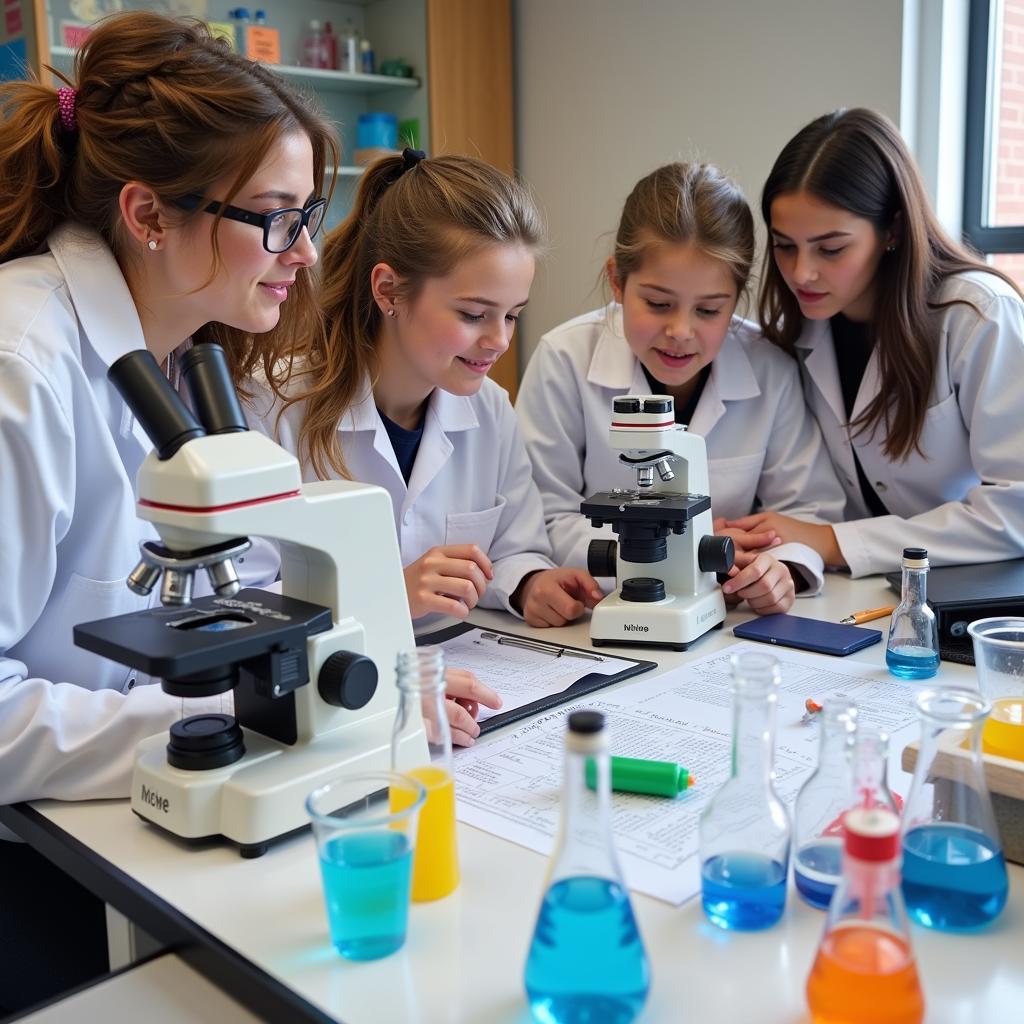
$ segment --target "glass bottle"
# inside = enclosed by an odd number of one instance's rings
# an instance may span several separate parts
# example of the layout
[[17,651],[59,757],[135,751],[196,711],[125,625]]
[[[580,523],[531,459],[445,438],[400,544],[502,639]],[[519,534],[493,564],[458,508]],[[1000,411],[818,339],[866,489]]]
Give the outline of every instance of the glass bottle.
[[[457,887],[460,878],[456,836],[455,796],[452,762],[452,742],[446,707],[443,650],[439,647],[427,646],[399,653],[397,661],[397,679],[399,702],[391,743],[391,769],[413,777],[425,787],[427,796],[420,814],[413,869],[412,896],[413,901],[431,901],[447,896]],[[430,763],[410,766],[403,748],[416,749],[412,739],[425,729]]]
[[732,776],[710,800],[700,818],[700,847],[703,909],[711,922],[725,929],[752,930],[769,927],[782,916],[785,900],[790,834],[790,825],[785,808],[775,792],[772,780],[775,711],[781,674],[776,657],[766,654],[750,652],[732,656],[733,692]]
[[929,565],[927,551],[923,548],[904,548],[902,564],[902,600],[893,613],[890,625],[886,654],[886,660],[890,673],[902,679],[926,679],[935,675],[939,666],[939,651],[937,625],[934,613],[926,601],[926,580]]
[[901,811],[901,804],[889,788],[887,780],[889,735],[877,726],[859,721],[855,732],[853,752],[853,798],[851,805],[865,808],[878,807],[890,810],[898,816]]
[[853,702],[840,696],[825,700],[821,718],[821,734],[817,767],[800,788],[795,802],[793,821],[794,873],[796,888],[805,901],[818,908],[827,907],[840,877],[842,846],[842,815],[854,805],[853,774],[853,748],[857,725],[857,710]]
[[922,691],[916,699],[923,730],[903,820],[903,892],[910,915],[920,924],[945,931],[968,931],[983,926],[999,915],[1009,894],[1007,873],[985,776],[980,747],[982,726],[991,706],[979,692],[952,688]]
[[[645,1002],[651,983],[648,962],[614,850],[611,821],[610,766],[604,716],[591,710],[570,713],[567,724],[560,827],[525,969],[525,985],[534,1019],[545,1024],[572,1024],[587,1021],[627,1024],[636,1017]],[[586,760],[594,759],[597,773],[595,789],[587,788]]]
[[924,1018],[924,1002],[910,940],[909,926],[900,891],[899,818],[886,808],[854,808],[844,816],[844,842],[841,879],[830,904],[824,933],[805,987],[813,1024],[879,1024],[919,1024]]

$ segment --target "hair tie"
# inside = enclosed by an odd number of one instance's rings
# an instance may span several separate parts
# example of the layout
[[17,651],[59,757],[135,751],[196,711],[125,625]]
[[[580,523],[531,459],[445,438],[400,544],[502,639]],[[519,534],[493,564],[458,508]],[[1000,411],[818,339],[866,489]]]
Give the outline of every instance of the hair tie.
[[76,103],[77,90],[69,87],[62,87],[57,89],[57,99],[60,119],[63,129],[69,133],[77,132],[77,119],[75,107]]
[[417,165],[427,157],[425,151],[410,148],[406,148],[402,150],[403,165],[403,172],[411,169]]

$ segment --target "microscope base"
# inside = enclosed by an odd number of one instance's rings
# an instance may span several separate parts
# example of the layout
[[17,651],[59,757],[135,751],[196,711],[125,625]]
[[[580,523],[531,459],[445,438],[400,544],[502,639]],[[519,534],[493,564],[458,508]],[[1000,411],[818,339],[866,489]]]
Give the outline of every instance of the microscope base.
[[623,601],[618,590],[604,599],[593,611],[590,628],[591,643],[597,646],[640,646],[686,650],[705,633],[724,624],[726,610],[723,596],[719,588],[695,596],[669,597],[657,602]]
[[[269,843],[309,824],[304,802],[313,789],[338,775],[350,772],[387,771],[390,767],[391,713],[313,737],[311,741],[290,746],[244,729],[245,754],[240,760],[221,768],[197,771],[180,770],[167,763],[165,734],[156,735],[139,743],[132,783],[131,808],[138,816],[187,841],[220,836],[239,846],[243,857],[259,856]],[[409,768],[427,759],[425,735],[419,732],[406,747]]]

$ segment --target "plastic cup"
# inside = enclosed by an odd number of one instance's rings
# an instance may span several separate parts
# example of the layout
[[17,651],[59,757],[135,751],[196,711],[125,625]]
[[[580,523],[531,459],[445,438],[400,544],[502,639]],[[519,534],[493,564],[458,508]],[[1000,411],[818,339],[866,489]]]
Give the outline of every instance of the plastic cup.
[[982,730],[983,752],[1024,761],[1024,617],[992,617],[971,622],[967,629],[972,638],[980,689],[992,705],[992,711]]
[[[344,775],[312,791],[306,802],[318,849],[330,933],[333,944],[342,956],[351,960],[370,960],[384,957],[399,949],[405,941],[410,899],[413,856],[419,812],[427,795],[424,786],[410,777],[392,772]],[[390,810],[397,796],[401,810]]]

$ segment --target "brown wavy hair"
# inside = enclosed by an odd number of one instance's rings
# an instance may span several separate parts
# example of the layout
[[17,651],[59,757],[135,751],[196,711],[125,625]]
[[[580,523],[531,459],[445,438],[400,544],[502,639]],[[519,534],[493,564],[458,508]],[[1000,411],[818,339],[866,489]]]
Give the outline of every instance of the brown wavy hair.
[[[64,221],[75,221],[98,230],[123,266],[128,254],[119,208],[119,192],[127,181],[145,182],[165,203],[193,192],[205,196],[212,183],[229,173],[235,176],[227,195],[208,196],[229,203],[283,135],[302,130],[313,144],[315,190],[322,191],[327,166],[337,165],[339,150],[335,131],[315,108],[270,71],[232,51],[201,22],[135,10],[102,20],[76,54],[71,81],[54,71],[67,85],[76,85],[75,108],[78,129],[70,134],[62,128],[55,89],[34,79],[0,84],[0,262],[44,251],[48,234]],[[266,373],[296,342],[322,331],[313,276],[302,268],[276,328],[258,338],[226,325],[211,322],[195,338],[223,344],[236,383],[248,377],[261,363]],[[211,222],[216,274],[218,214]],[[204,213],[181,214],[182,221]]]
[[693,243],[706,255],[724,262],[729,267],[740,297],[744,293],[754,260],[755,242],[753,215],[739,187],[716,167],[707,163],[686,163],[676,162],[657,168],[638,182],[625,202],[616,236],[613,256],[617,275],[621,284],[642,265],[651,244],[651,238],[674,243]]
[[322,306],[328,328],[325,341],[315,335],[302,355],[302,389],[292,393],[280,411],[299,401],[306,403],[297,446],[319,477],[327,477],[331,470],[346,478],[348,474],[337,436],[339,421],[361,396],[366,380],[375,381],[379,369],[376,348],[383,318],[371,291],[371,270],[379,263],[389,264],[401,282],[395,296],[413,302],[426,280],[444,277],[462,260],[492,244],[521,244],[537,252],[542,234],[541,217],[527,188],[519,181],[476,158],[452,155],[423,159],[411,166],[402,155],[383,157],[369,167],[361,180],[350,215],[324,239],[322,263]]
[[[879,233],[894,232],[898,240],[894,251],[884,253],[875,277],[876,296],[869,328],[877,346],[881,382],[879,393],[851,425],[857,434],[882,428],[886,456],[905,461],[918,447],[935,375],[939,337],[935,312],[954,303],[935,300],[947,276],[981,269],[1018,286],[947,235],[932,210],[921,176],[896,126],[882,114],[862,108],[836,110],[813,121],[790,140],[776,160],[762,191],[761,211],[770,234],[772,202],[781,195],[805,192],[824,202],[870,221]],[[759,310],[763,334],[791,355],[805,324],[798,303],[775,264],[770,238],[765,254]]]

